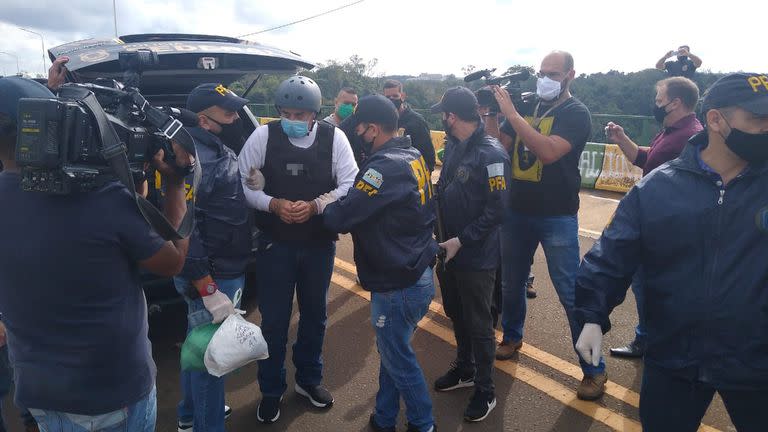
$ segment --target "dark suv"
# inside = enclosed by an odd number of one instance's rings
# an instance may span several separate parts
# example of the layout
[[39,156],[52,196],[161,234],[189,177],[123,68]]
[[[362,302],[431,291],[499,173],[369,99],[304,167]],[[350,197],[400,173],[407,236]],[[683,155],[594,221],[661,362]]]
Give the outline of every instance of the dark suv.
[[[123,74],[118,60],[119,52],[148,49],[158,54],[158,65],[144,71],[139,89],[149,102],[155,105],[183,107],[190,91],[199,84],[211,82],[221,83],[227,86],[246,75],[257,74],[257,79],[263,74],[290,74],[302,69],[313,69],[315,65],[296,54],[269,46],[230,37],[182,34],[138,34],[109,39],[90,39],[69,43],[49,49],[49,55],[52,61],[61,56],[68,56],[68,82],[92,82],[105,79],[123,80]],[[170,281],[147,273],[143,278],[144,286],[151,312],[159,311],[161,305],[180,300]],[[239,113],[244,125],[243,142],[258,125],[257,120],[246,105]],[[253,291],[251,271],[246,278],[246,292]],[[239,153],[241,149],[236,147],[235,152]]]

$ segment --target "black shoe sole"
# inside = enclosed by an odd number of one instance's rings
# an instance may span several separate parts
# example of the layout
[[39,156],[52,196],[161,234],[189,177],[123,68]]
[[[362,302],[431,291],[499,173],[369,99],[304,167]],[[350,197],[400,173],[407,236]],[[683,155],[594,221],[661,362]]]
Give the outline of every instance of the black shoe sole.
[[296,393],[308,399],[312,405],[318,408],[328,408],[332,406],[334,402],[334,398],[328,403],[324,403],[317,401],[305,390],[300,386],[296,384],[294,389]]
[[611,356],[623,358],[641,358],[644,356],[644,352],[633,352],[621,350],[614,349],[610,349],[609,351]]

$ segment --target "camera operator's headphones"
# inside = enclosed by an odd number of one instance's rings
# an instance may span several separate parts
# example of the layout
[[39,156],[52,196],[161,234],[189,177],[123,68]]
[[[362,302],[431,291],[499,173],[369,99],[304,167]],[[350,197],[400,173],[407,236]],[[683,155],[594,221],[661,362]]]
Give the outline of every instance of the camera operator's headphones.
[[[142,196],[137,194],[126,152],[126,148],[120,140],[115,130],[93,92],[82,86],[63,86],[59,92],[60,96],[79,101],[88,108],[93,115],[97,125],[102,144],[101,155],[110,165],[118,179],[128,190],[135,201],[139,210],[150,225],[164,240],[176,240],[189,237],[193,230],[195,221],[194,217],[195,209],[194,199],[187,201],[187,211],[178,229],[174,228],[160,210]],[[195,161],[186,174],[193,174],[192,191],[197,190],[201,177],[201,170],[193,138],[182,126],[180,121],[152,106],[136,91],[131,95],[139,109],[146,115],[146,119],[161,131],[164,136],[177,142],[185,151],[194,156]]]

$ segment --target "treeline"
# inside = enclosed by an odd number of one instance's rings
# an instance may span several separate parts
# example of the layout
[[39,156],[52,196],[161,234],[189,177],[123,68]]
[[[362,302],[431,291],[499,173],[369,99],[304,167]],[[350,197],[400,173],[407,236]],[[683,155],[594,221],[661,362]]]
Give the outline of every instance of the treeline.
[[[588,106],[594,116],[592,141],[604,142],[603,127],[609,121],[618,121],[624,125],[630,135],[640,143],[648,142],[659,129],[652,119],[626,117],[622,116],[652,116],[655,93],[654,84],[665,77],[665,73],[654,68],[641,71],[627,73],[615,71],[579,75],[572,85],[572,93]],[[361,96],[382,91],[384,80],[391,78],[404,82],[408,103],[426,117],[432,129],[439,130],[441,125],[439,116],[430,113],[428,108],[438,100],[447,88],[463,84],[475,90],[483,85],[481,81],[465,83],[462,78],[450,75],[441,80],[415,80],[410,76],[375,76],[373,70],[377,63],[376,59],[366,60],[356,55],[344,62],[331,61],[320,65],[313,71],[305,71],[301,73],[312,78],[319,84],[323,95],[324,115],[332,110],[333,100],[342,87],[354,87]],[[252,101],[254,114],[264,116],[276,116],[273,106],[273,91],[286,76],[264,75],[246,96]],[[722,75],[705,72],[696,73],[695,80],[702,92]],[[231,85],[233,89],[241,95],[256,77],[249,76]],[[535,76],[520,84],[523,91],[535,91]],[[473,65],[462,69],[466,74],[474,70]],[[507,72],[519,69],[524,66],[512,66]]]

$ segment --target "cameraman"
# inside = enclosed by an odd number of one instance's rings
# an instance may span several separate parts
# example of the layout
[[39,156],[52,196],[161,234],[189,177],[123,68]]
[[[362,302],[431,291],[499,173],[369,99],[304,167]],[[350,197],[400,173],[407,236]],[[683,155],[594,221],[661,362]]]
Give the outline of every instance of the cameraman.
[[[512,162],[511,202],[502,231],[503,291],[502,326],[505,334],[495,357],[501,360],[510,359],[522,345],[526,308],[525,284],[530,272],[532,259],[539,244],[543,247],[552,281],[569,322],[572,337],[574,344],[580,331],[573,315],[575,296],[575,279],[579,264],[578,219],[580,179],[579,164],[581,153],[591,132],[591,116],[586,106],[571,95],[570,86],[575,76],[573,57],[568,52],[554,51],[543,59],[538,75],[537,92],[540,101],[534,111],[534,117],[523,117],[517,110],[507,92],[497,86],[493,87],[495,96],[506,119],[501,128],[500,140],[510,151]],[[602,396],[607,378],[602,360],[597,366],[581,361],[584,377],[577,391],[578,398],[592,400]]]
[[[165,241],[156,234],[140,213],[133,199],[119,183],[110,183],[95,191],[66,196],[57,196],[22,191],[19,170],[14,162],[18,100],[23,97],[55,98],[44,86],[27,79],[13,77],[0,79],[0,155],[6,166],[0,177],[0,189],[5,211],[0,214],[0,301],[8,336],[8,348],[15,375],[17,405],[28,407],[43,429],[52,432],[77,429],[100,430],[154,431],[156,416],[155,366],[148,337],[147,305],[140,283],[139,268],[164,276],[173,276],[182,270],[189,240]],[[186,213],[184,182],[174,167],[163,162],[163,151],[154,156],[153,164],[163,177],[166,187],[166,217],[177,227]],[[193,158],[174,142],[177,166],[183,169],[193,163]]]
[[[251,253],[251,236],[249,216],[239,172],[237,156],[231,148],[239,146],[244,131],[237,112],[248,102],[220,84],[207,82],[193,89],[187,99],[187,109],[198,114],[199,126],[187,129],[194,139],[203,175],[196,194],[196,227],[190,238],[190,250],[182,273],[173,279],[177,289],[188,305],[188,331],[202,324],[221,322],[232,313],[242,297],[246,269]],[[224,403],[225,393],[223,377],[215,377],[204,371],[181,371],[182,400],[178,406],[178,431],[195,431],[224,432],[224,420],[232,412]],[[218,303],[211,303],[211,297],[205,295],[209,289],[223,293]]]

